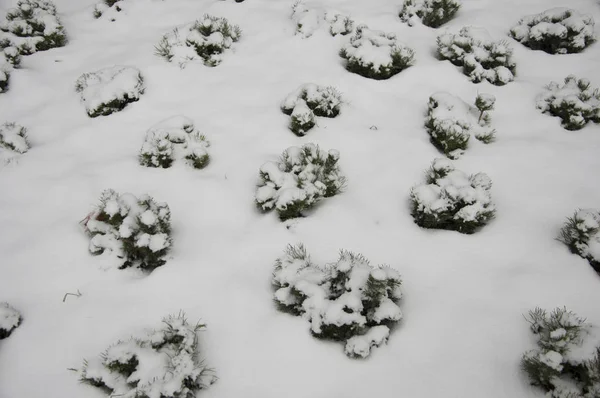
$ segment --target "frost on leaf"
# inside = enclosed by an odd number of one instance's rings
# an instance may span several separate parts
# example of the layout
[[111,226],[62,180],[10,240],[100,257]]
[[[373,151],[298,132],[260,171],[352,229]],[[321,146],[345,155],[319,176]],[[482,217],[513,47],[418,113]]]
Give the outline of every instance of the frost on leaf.
[[401,11],[399,15],[402,21],[408,23],[409,26],[413,26],[418,19],[425,25],[434,28],[436,28],[444,24],[452,19],[461,6],[461,2],[458,0],[405,0]]
[[588,260],[591,266],[600,274],[600,211],[592,209],[581,209],[576,211],[574,215],[568,218],[560,232],[558,240],[564,243],[569,248],[571,252],[579,255]]
[[127,66],[115,66],[101,69],[95,72],[85,73],[77,79],[75,87],[77,92],[81,94],[81,99],[86,109],[88,116],[93,117],[102,116],[106,116],[122,110],[130,103],[138,101],[145,90],[143,78],[139,69]]
[[597,88],[592,88],[589,80],[585,79],[577,79],[575,75],[570,75],[565,78],[565,84],[562,86],[555,82],[551,82],[546,88],[544,92],[538,96],[536,104],[537,108],[543,112],[560,118],[562,126],[568,130],[578,130],[582,128],[589,122],[600,123],[600,90]]
[[414,58],[414,52],[412,49],[398,41],[395,34],[372,30],[364,26],[359,26],[356,30],[355,34],[351,37],[349,43],[343,46],[340,52],[340,56],[346,60],[346,69],[351,72],[369,78],[380,80],[387,79],[393,76],[412,65]]
[[21,314],[7,303],[0,302],[0,340],[7,338],[20,324],[22,320]]
[[299,136],[304,136],[315,124],[315,116],[333,118],[339,114],[342,101],[340,93],[333,87],[327,87],[309,83],[301,86],[295,91],[286,97],[281,106],[282,112],[291,116],[290,129],[293,133]]
[[112,397],[135,398],[196,398],[196,392],[213,383],[216,378],[213,371],[205,365],[200,357],[198,342],[198,333],[206,327],[202,324],[190,325],[185,318],[184,313],[167,317],[157,329],[143,333],[138,333],[127,340],[121,340],[110,346],[97,358],[85,361],[79,372],[80,381],[101,388]]
[[299,147],[291,147],[284,151],[279,161],[266,163],[260,167],[260,181],[255,196],[255,200],[259,208],[264,211],[275,209],[282,221],[289,219],[303,216],[303,212],[311,208],[321,199],[331,197],[339,193],[345,184],[345,178],[341,173],[338,166],[339,154],[337,150],[324,151],[314,144],[309,143]]
[[238,41],[241,37],[241,29],[236,25],[230,24],[227,19],[215,17],[207,14],[195,22],[184,25],[175,29],[171,32],[164,35],[155,47],[155,54],[165,59],[169,62],[173,62],[184,68],[189,61],[201,60],[207,66],[216,66],[220,64],[226,51],[230,51],[234,43]]
[[139,161],[141,165],[148,167],[169,168],[176,159],[185,160],[189,165],[197,169],[202,169],[209,163],[209,156],[208,151],[209,143],[205,137],[194,125],[192,120],[183,116],[173,116],[155,125],[148,130],[144,144],[142,146],[139,157]]
[[15,157],[28,151],[30,147],[27,137],[27,129],[15,123],[6,122],[0,126],[0,162],[9,162]]
[[156,203],[149,195],[144,195],[138,198],[131,194],[119,194],[112,190],[107,190],[102,193],[100,207],[86,218],[85,227],[91,238],[89,248],[92,254],[108,257],[109,261],[121,269],[128,267],[138,267],[144,270],[151,270],[166,263],[164,259],[172,244],[171,238],[170,211],[168,205],[164,203]]
[[387,266],[372,267],[363,256],[342,250],[337,262],[323,266],[313,265],[303,245],[293,246],[289,245],[283,256],[277,259],[274,269],[272,282],[276,290],[274,297],[280,310],[304,317],[310,324],[311,333],[318,338],[346,342],[345,353],[351,357],[367,357],[370,353],[371,348],[386,343],[390,332],[390,326],[401,320],[402,316],[398,303],[402,295],[400,290],[401,278],[397,271]]
[[11,46],[17,48],[19,53],[23,55],[28,55],[37,52],[65,46],[67,42],[65,30],[56,14],[56,9],[53,3],[47,0],[19,0],[15,9],[9,10],[6,16],[6,21],[0,23],[0,42],[9,42]]
[[475,100],[474,105],[470,105],[459,98],[444,92],[434,93],[429,99],[428,110],[425,125],[434,145],[447,156],[452,159],[457,159],[465,150],[472,135],[477,139],[485,143],[493,142],[495,135],[495,131],[491,126],[491,118],[489,111],[493,109],[495,97],[488,94],[479,94]]
[[600,339],[591,333],[591,327],[573,313],[565,308],[557,308],[549,314],[541,308],[536,308],[527,315],[526,319],[530,324],[531,331],[537,337],[537,347],[525,353],[521,360],[521,368],[528,376],[531,384],[544,390],[552,398],[597,398],[600,390]]
[[485,29],[469,26],[462,28],[458,35],[447,32],[437,36],[437,51],[441,58],[463,68],[463,72],[472,81],[476,83],[486,80],[495,85],[503,85],[514,80],[516,65],[512,58],[512,49],[506,41],[494,41]]
[[477,231],[481,227],[487,224],[495,216],[495,207],[492,202],[490,190],[492,183],[489,177],[484,173],[479,173],[470,176],[460,170],[456,170],[451,162],[445,158],[437,158],[427,173],[427,183],[411,188],[410,197],[412,205],[412,215],[416,224],[424,228],[455,230],[462,233],[471,234]]
[[510,36],[524,45],[535,50],[541,50],[551,54],[558,54],[577,53],[582,51],[594,41],[594,21],[592,17],[588,15],[584,15],[575,10],[566,8],[552,8],[541,13],[527,16],[523,18],[514,26],[510,29]]

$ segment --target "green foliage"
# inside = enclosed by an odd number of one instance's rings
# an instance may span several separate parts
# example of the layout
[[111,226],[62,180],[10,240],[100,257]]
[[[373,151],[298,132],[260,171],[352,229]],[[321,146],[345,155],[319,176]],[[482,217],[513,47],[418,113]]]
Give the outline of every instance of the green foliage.
[[593,269],[600,274],[600,259],[595,257],[593,253],[589,249],[589,245],[591,241],[600,239],[600,212],[595,210],[588,209],[580,210],[576,211],[572,217],[568,217],[561,230],[557,239],[566,245],[572,253],[577,254],[588,260]]
[[458,11],[461,5],[461,3],[457,0],[405,0],[404,4],[399,16],[404,22],[408,22],[411,27],[413,23],[411,19],[415,16],[419,18],[424,25],[434,28],[437,28],[451,20]]

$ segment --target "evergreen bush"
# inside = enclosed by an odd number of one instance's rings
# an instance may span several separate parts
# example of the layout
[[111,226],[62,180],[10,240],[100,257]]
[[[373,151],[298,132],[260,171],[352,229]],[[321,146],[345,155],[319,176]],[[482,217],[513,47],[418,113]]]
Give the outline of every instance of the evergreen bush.
[[561,7],[550,9],[538,14],[530,15],[523,18],[510,30],[510,36],[524,45],[534,50],[541,50],[551,54],[558,54],[577,53],[582,51],[594,41],[594,19],[590,16],[581,14],[576,10]]
[[411,189],[410,198],[412,205],[412,215],[416,224],[424,228],[455,230],[461,233],[472,234],[491,220],[495,214],[495,207],[491,199],[490,191],[492,183],[489,177],[484,172],[469,176],[460,170],[456,170],[451,162],[445,158],[437,158],[433,163],[427,174],[426,184],[416,186]]
[[88,116],[93,117],[102,116],[106,116],[122,110],[130,103],[138,101],[145,90],[143,78],[139,69],[127,66],[114,66],[101,69],[95,72],[85,73],[78,78],[75,86],[76,92],[80,93],[83,104],[84,103]]
[[560,232],[558,240],[562,242],[574,253],[588,260],[593,269],[600,274],[600,211],[591,209],[581,209],[576,211],[572,217],[568,218]]
[[13,46],[11,42],[6,39],[2,39],[4,40],[0,40],[0,93],[8,91],[9,81],[10,75],[14,69],[18,68],[21,60],[21,56],[17,48]]
[[197,169],[202,169],[209,163],[209,155],[207,150],[209,143],[206,138],[194,125],[192,120],[183,116],[174,116],[155,125],[148,130],[145,141],[141,149],[139,157],[139,161],[142,166],[165,168],[169,168],[176,159],[184,159],[188,164]]
[[315,124],[315,116],[333,118],[339,114],[342,101],[341,95],[333,86],[326,87],[308,83],[301,86],[295,91],[286,97],[281,106],[282,112],[291,116],[290,129],[293,133],[299,136],[304,136]]
[[396,38],[395,34],[371,30],[364,26],[359,26],[354,34],[350,39],[349,43],[342,47],[340,51],[340,56],[346,60],[346,69],[351,72],[369,78],[380,80],[387,79],[393,76],[412,65],[414,58],[414,51],[410,48],[400,43]]
[[233,43],[237,42],[241,36],[241,29],[236,25],[230,24],[227,19],[215,17],[207,14],[200,19],[194,22],[175,29],[171,32],[164,35],[155,47],[155,53],[169,62],[174,62],[183,67],[190,61],[201,59],[205,65],[214,67],[221,63],[223,59],[223,54],[232,47]]
[[311,333],[319,338],[345,342],[345,353],[351,357],[368,357],[372,346],[379,346],[387,341],[390,331],[390,327],[402,318],[402,313],[397,303],[401,297],[401,278],[397,271],[387,266],[372,267],[362,255],[342,250],[337,262],[323,267],[313,264],[303,245],[293,246],[289,245],[283,256],[277,259],[274,269],[272,282],[276,289],[275,301],[281,310],[297,315],[301,315],[310,322]]
[[25,153],[31,148],[27,136],[27,131],[24,127],[12,122],[6,122],[0,126],[0,153],[2,149],[10,151],[14,153],[21,154]]
[[540,387],[552,398],[596,398],[600,396],[600,346],[593,348],[589,343],[589,326],[584,320],[565,308],[557,308],[549,314],[541,308],[535,308],[526,318],[530,325],[530,329],[537,339],[537,347],[523,355],[521,362],[521,368],[528,376],[532,385]]
[[339,154],[338,150],[323,151],[314,144],[309,143],[299,147],[291,147],[284,151],[279,161],[265,163],[260,169],[260,182],[255,195],[255,200],[259,208],[264,211],[275,209],[282,221],[297,217],[302,217],[304,211],[311,208],[322,199],[334,196],[341,191],[345,183],[345,178],[341,173],[338,166]]
[[89,246],[90,252],[95,255],[102,255],[107,257],[121,269],[129,267],[138,267],[143,270],[151,271],[167,262],[164,258],[172,245],[170,217],[170,211],[167,203],[156,203],[149,195],[144,195],[138,198],[131,194],[119,194],[112,190],[106,190],[101,194],[100,206],[85,218],[85,228],[91,238]]
[[111,397],[136,398],[196,398],[196,392],[215,382],[214,372],[201,361],[198,343],[198,332],[205,329],[205,324],[190,325],[181,311],[178,315],[173,315],[163,319],[162,324],[154,330],[137,334],[127,340],[119,340],[102,353],[99,358],[84,361],[83,367],[78,372],[82,382],[102,389]]
[[332,36],[340,35],[344,36],[354,32],[355,22],[349,17],[344,15],[331,12],[327,12],[325,15],[325,19],[329,25],[329,31]]
[[592,88],[589,80],[585,79],[577,79],[575,75],[570,75],[565,78],[564,85],[562,86],[555,82],[551,82],[546,88],[545,92],[538,96],[536,106],[544,113],[548,113],[554,116],[561,118],[561,125],[568,130],[578,130],[582,128],[589,122],[600,123],[600,90],[597,88]]
[[448,60],[457,66],[461,66],[465,75],[472,81],[476,83],[486,80],[495,85],[503,85],[512,81],[516,72],[516,64],[512,59],[512,49],[506,41],[494,41],[485,29],[469,26],[462,28],[458,35],[447,32],[437,36],[437,50],[441,59]]
[[125,0],[103,0],[103,1],[95,5],[93,12],[93,16],[97,19],[102,17],[110,19],[111,21],[115,21],[117,16],[124,8],[125,4]]
[[12,46],[17,48],[20,54],[27,55],[37,52],[65,46],[67,42],[67,37],[64,28],[56,14],[56,10],[55,6],[51,1],[45,0],[18,0],[16,9],[10,10],[6,15],[6,21],[0,24],[0,40],[9,40]]
[[449,158],[456,159],[464,152],[472,135],[483,143],[491,143],[495,137],[495,131],[491,126],[491,118],[489,111],[493,109],[496,97],[488,94],[478,94],[475,101],[475,106],[470,105],[459,98],[444,92],[434,93],[429,99],[428,113],[425,124],[433,144]]
[[293,5],[291,18],[296,27],[296,34],[306,38],[312,36],[319,27],[324,24],[328,25],[329,32],[332,36],[341,35],[346,35],[354,31],[354,22],[350,17],[331,11],[324,11],[316,8],[310,9],[306,5],[302,0],[298,0]]
[[22,319],[21,314],[7,303],[3,302],[0,302],[0,340],[7,338],[21,323]]
[[451,20],[459,9],[461,5],[460,0],[405,0],[401,11],[399,15],[402,21],[407,23],[411,26],[413,26],[416,20],[420,20],[425,25],[433,28],[437,28]]

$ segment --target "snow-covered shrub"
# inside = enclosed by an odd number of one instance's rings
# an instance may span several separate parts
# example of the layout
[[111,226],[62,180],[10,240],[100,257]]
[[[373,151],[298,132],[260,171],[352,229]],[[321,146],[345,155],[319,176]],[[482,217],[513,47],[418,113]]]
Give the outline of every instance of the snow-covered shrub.
[[80,94],[88,115],[91,117],[104,116],[117,112],[125,108],[129,103],[138,101],[145,89],[143,78],[139,69],[127,66],[114,66],[101,69],[95,72],[85,73],[78,78],[75,85],[76,91]]
[[2,149],[4,149],[18,154],[22,154],[28,151],[30,147],[27,137],[27,132],[26,128],[15,123],[6,122],[0,126],[0,153]]
[[153,126],[147,131],[146,138],[141,150],[139,157],[140,164],[144,166],[166,168],[170,167],[174,160],[179,159],[184,159],[193,167],[197,169],[202,169],[209,163],[209,155],[207,151],[209,143],[205,137],[194,125],[192,120],[183,116],[173,116]]
[[469,26],[462,28],[458,35],[447,32],[437,36],[437,50],[440,57],[451,62],[455,65],[462,66],[464,74],[468,76],[470,80],[476,83],[486,80],[495,85],[503,85],[514,80],[516,65],[512,58],[512,49],[506,41],[494,41],[485,29]]
[[296,34],[306,38],[311,37],[318,28],[325,22],[329,27],[329,31],[332,36],[340,35],[346,35],[354,31],[354,22],[350,17],[331,11],[325,12],[317,8],[309,9],[303,1],[299,0],[293,4],[291,18],[296,26]]
[[121,12],[124,8],[125,0],[103,0],[103,1],[95,5],[93,12],[94,17],[97,19],[101,17],[107,18],[111,20],[111,21],[115,21],[117,14]]
[[561,118],[563,127],[568,130],[577,130],[582,128],[590,121],[600,124],[600,89],[590,87],[590,81],[586,79],[577,79],[575,75],[570,75],[565,78],[565,84],[562,86],[555,82],[551,82],[546,88],[545,92],[538,96],[536,105],[541,111]]
[[65,30],[56,14],[56,9],[53,3],[47,0],[19,0],[17,4],[17,8],[9,11],[6,15],[6,21],[0,24],[0,30],[5,33],[0,33],[0,39],[10,41],[12,46],[17,47],[20,53],[26,55],[66,45],[67,41]]
[[304,211],[309,209],[322,199],[334,196],[340,192],[345,183],[345,178],[341,173],[338,166],[339,154],[337,150],[326,151],[319,149],[317,145],[309,143],[299,147],[290,147],[284,151],[279,162],[267,162],[260,167],[260,182],[255,195],[255,200],[260,209],[264,211],[275,209],[282,221],[292,218],[301,217]]
[[346,69],[351,72],[356,73],[362,76],[379,80],[387,79],[393,76],[412,65],[414,58],[414,51],[410,48],[400,43],[396,38],[395,34],[372,30],[364,26],[359,26],[356,30],[355,34],[350,38],[350,42],[340,49],[340,56],[346,60]]
[[344,36],[353,32],[355,23],[350,17],[340,14],[332,12],[327,12],[324,17],[329,25],[329,31],[332,36],[340,35]]
[[485,143],[493,142],[495,135],[495,131],[491,126],[491,117],[488,112],[494,108],[495,97],[488,94],[479,94],[476,98],[474,107],[459,98],[445,92],[434,93],[429,99],[428,113],[425,124],[433,144],[451,159],[457,159],[467,147],[471,135]]
[[403,22],[407,22],[409,26],[413,26],[416,20],[420,19],[423,24],[432,28],[436,28],[444,24],[452,19],[461,6],[461,2],[458,0],[405,0],[404,4],[399,16]]
[[309,83],[303,85],[286,97],[281,106],[282,112],[291,116],[290,129],[295,134],[299,136],[304,136],[315,124],[315,116],[333,118],[339,114],[342,101],[340,93],[333,87],[327,87]]
[[21,314],[7,303],[0,302],[0,340],[8,337],[20,324],[22,320]]
[[223,59],[224,52],[230,49],[234,43],[240,39],[241,35],[241,29],[236,25],[230,24],[227,19],[215,17],[210,15],[204,15],[201,19],[177,28],[171,32],[164,35],[155,47],[155,51],[157,55],[164,58],[169,62],[174,62],[182,67],[191,61],[201,59],[206,66],[217,66]]
[[13,70],[14,69],[19,67],[21,59],[21,55],[16,47],[12,46],[10,41],[6,39],[0,39],[0,93],[8,91],[8,88],[10,75]]
[[590,16],[581,14],[576,10],[565,8],[553,8],[540,13],[526,16],[519,21],[510,31],[510,36],[528,47],[535,50],[541,50],[551,54],[579,53],[594,41],[594,19]]
[[412,215],[416,224],[424,228],[455,230],[462,233],[471,234],[475,232],[481,227],[485,225],[494,217],[495,207],[491,199],[490,191],[492,183],[489,177],[484,173],[479,173],[470,176],[460,170],[456,170],[451,162],[445,158],[437,158],[427,173],[427,183],[411,188],[410,199],[412,203]]
[[106,190],[101,194],[100,206],[85,218],[85,227],[91,238],[89,246],[90,252],[95,255],[102,255],[108,257],[122,269],[129,267],[136,267],[150,271],[166,263],[164,259],[172,244],[169,206],[165,203],[156,203],[149,195],[144,195],[138,198],[129,193],[119,194],[112,190]]
[[594,347],[589,334],[590,327],[584,320],[565,308],[557,308],[549,314],[541,308],[535,308],[526,319],[531,324],[530,328],[537,339],[537,347],[523,355],[521,362],[521,368],[528,376],[532,385],[540,387],[547,393],[546,397],[557,398],[596,398],[600,396],[600,346]]
[[204,324],[190,325],[181,311],[179,314],[166,317],[156,329],[142,333],[138,333],[127,340],[120,340],[106,349],[98,358],[84,361],[83,367],[78,372],[81,381],[104,390],[111,397],[134,398],[195,398],[197,391],[210,385],[215,379],[213,371],[204,364],[198,348],[198,332],[206,328]]
[[310,329],[313,335],[320,338],[346,342],[345,352],[350,357],[368,357],[371,347],[380,345],[386,342],[390,332],[390,326],[402,319],[402,313],[397,303],[401,296],[400,286],[402,281],[397,271],[387,266],[372,267],[367,260],[361,255],[342,250],[337,262],[324,267],[313,264],[303,245],[288,247],[284,255],[276,260],[272,282],[276,289],[274,297],[281,310],[302,316],[310,322]]
[[567,245],[571,252],[579,255],[588,260],[592,267],[600,274],[600,211],[591,209],[581,209],[576,211],[572,217],[569,217],[562,228],[558,239],[562,242]]

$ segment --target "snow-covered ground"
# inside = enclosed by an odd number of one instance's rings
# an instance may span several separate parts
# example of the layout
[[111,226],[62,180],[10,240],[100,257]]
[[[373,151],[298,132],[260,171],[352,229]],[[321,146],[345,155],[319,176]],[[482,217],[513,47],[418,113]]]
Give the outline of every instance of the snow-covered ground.
[[[507,35],[521,17],[564,5],[600,20],[600,2],[593,0],[465,0],[455,19],[437,30],[400,22],[401,0],[307,0],[306,5],[349,16],[357,23],[392,34],[416,51],[414,65],[387,80],[375,81],[346,71],[338,52],[349,36],[331,36],[325,23],[308,38],[298,35],[290,14],[293,1],[131,0],[115,20],[93,18],[94,0],[55,0],[56,8],[70,40],[67,46],[22,57],[22,68],[11,72],[9,92],[0,94],[0,123],[13,122],[26,127],[31,149],[0,168],[0,302],[8,302],[23,315],[22,325],[0,344],[0,398],[104,397],[102,390],[80,384],[72,371],[116,341],[158,323],[164,316],[184,310],[191,323],[200,319],[208,326],[200,335],[200,346],[207,364],[215,369],[220,380],[197,396],[277,398],[394,396],[476,398],[541,397],[518,368],[522,353],[536,344],[523,315],[536,306],[548,309],[563,305],[600,327],[600,278],[586,262],[555,239],[565,221],[577,208],[600,208],[600,126],[592,123],[578,131],[563,130],[558,119],[536,110],[536,98],[551,81],[561,82],[568,74],[589,78],[593,87],[600,87],[600,43],[593,44],[580,54],[554,55],[528,49]],[[277,311],[270,282],[274,263],[288,244],[304,243],[316,263],[330,261],[341,248],[361,253],[374,264],[389,264],[402,274],[402,319],[386,345],[375,349],[367,360],[353,360],[345,356],[342,345],[312,338],[306,320]],[[442,90],[467,100],[482,92],[495,95],[494,125],[497,140],[489,145],[474,145],[454,164],[462,170],[488,174],[497,217],[475,235],[418,228],[410,214],[409,194],[438,153],[423,126],[429,96]],[[170,206],[173,244],[165,265],[146,275],[134,269],[106,269],[88,250],[89,239],[79,222],[92,211],[106,188],[139,196],[146,193]],[[340,151],[339,169],[348,178],[345,191],[320,203],[306,218],[281,223],[275,213],[260,214],[253,199],[261,165],[277,159],[284,149],[309,142]],[[436,36],[444,31],[457,32],[465,25],[483,26],[495,39],[506,39],[513,49],[517,70],[515,80],[501,87],[486,83],[474,84],[451,62],[435,59]],[[242,35],[214,68],[192,61],[183,69],[156,56],[153,49],[164,33],[201,17],[207,12],[241,27]],[[188,116],[211,141],[211,162],[201,171],[176,162],[167,170],[139,166],[138,155],[149,127],[176,114]],[[74,85],[81,74],[116,65],[136,66],[144,77],[145,95],[113,115],[89,118]],[[338,88],[346,102],[336,118],[319,118],[308,136],[298,137],[288,130],[289,117],[280,111],[281,99],[306,82]],[[16,0],[0,1],[1,19]],[[80,290],[82,297],[63,296]]]

